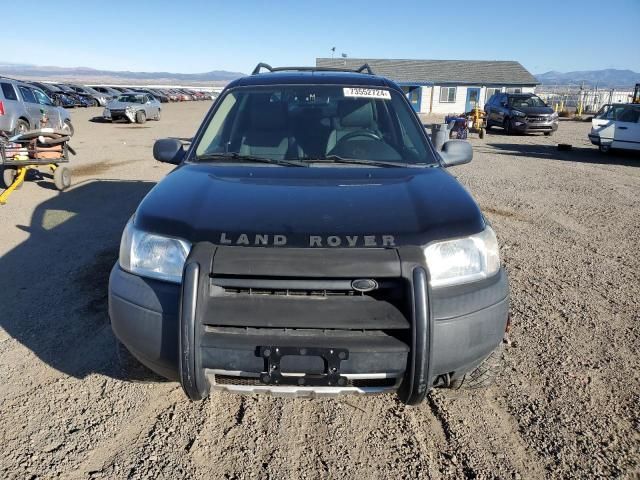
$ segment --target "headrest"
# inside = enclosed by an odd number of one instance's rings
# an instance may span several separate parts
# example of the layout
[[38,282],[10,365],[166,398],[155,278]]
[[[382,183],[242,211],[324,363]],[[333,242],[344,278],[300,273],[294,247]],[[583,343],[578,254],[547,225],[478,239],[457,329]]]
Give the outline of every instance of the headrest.
[[338,114],[341,127],[352,127],[367,128],[373,125],[374,121],[372,103],[366,99],[364,100],[341,100],[338,105]]
[[284,128],[286,124],[286,114],[283,102],[270,102],[268,98],[264,99],[258,99],[251,109],[251,124],[253,128],[261,130],[275,130]]

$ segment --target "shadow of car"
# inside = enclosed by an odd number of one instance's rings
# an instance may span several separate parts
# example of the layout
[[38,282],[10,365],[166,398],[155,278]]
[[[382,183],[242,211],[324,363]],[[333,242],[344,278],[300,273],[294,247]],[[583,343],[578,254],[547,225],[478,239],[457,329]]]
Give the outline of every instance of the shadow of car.
[[[155,183],[149,182],[131,181],[89,180],[36,206],[29,225],[5,226],[6,232],[16,228],[28,233],[28,238],[0,257],[0,325],[7,334],[35,354],[40,361],[65,374],[78,378],[97,373],[115,378],[134,380],[148,380],[157,378],[134,360],[119,345],[112,333],[107,312],[107,288],[110,270],[117,258],[121,233],[125,224],[142,198]],[[41,378],[25,378],[25,387],[36,387]]]

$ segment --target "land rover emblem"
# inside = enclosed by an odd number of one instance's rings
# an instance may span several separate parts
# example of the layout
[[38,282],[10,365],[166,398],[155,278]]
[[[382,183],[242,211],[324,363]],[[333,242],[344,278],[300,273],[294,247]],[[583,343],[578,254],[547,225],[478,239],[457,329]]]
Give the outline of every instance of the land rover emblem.
[[371,279],[357,279],[352,281],[351,285],[354,290],[361,292],[368,292],[374,290],[378,288],[378,284],[375,280]]

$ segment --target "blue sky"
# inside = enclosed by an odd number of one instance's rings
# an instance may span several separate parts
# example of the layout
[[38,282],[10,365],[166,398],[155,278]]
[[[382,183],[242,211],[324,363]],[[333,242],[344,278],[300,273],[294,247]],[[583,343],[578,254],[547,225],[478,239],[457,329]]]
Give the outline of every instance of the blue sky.
[[[328,0],[311,2],[301,1],[176,1],[148,0],[93,2],[74,0],[56,0],[55,7],[26,17],[23,8],[3,9],[1,62],[74,67],[79,66],[117,70],[158,71],[193,73],[220,69],[249,72],[258,61],[265,61],[274,65],[312,65],[318,56],[331,56],[331,47],[352,57],[439,59],[518,60],[533,73],[610,68],[627,68],[640,72],[640,54],[638,35],[640,28],[640,0],[539,0],[523,2],[501,0],[467,1],[344,1]],[[38,44],[39,31],[43,42]]]

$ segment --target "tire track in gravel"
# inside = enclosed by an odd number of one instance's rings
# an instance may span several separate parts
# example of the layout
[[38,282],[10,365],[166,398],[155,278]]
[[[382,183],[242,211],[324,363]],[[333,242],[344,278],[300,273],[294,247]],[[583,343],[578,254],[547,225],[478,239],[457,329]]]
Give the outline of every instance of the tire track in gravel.
[[529,449],[520,434],[518,424],[494,396],[500,391],[496,386],[484,392],[462,392],[434,391],[428,398],[429,404],[435,416],[439,419],[466,478],[514,478],[541,479],[545,478],[544,463],[536,454]]
[[167,410],[175,399],[178,388],[174,387],[173,392],[169,392],[165,395],[154,396],[150,402],[143,403],[141,408],[132,412],[132,418],[128,418],[126,422],[121,422],[116,431],[101,441],[97,448],[91,450],[87,456],[77,467],[73,474],[68,478],[85,478],[89,476],[98,477],[102,474],[117,475],[121,472],[115,468],[117,458],[121,457],[123,447],[138,444],[147,429],[150,422],[158,418],[162,411]]

